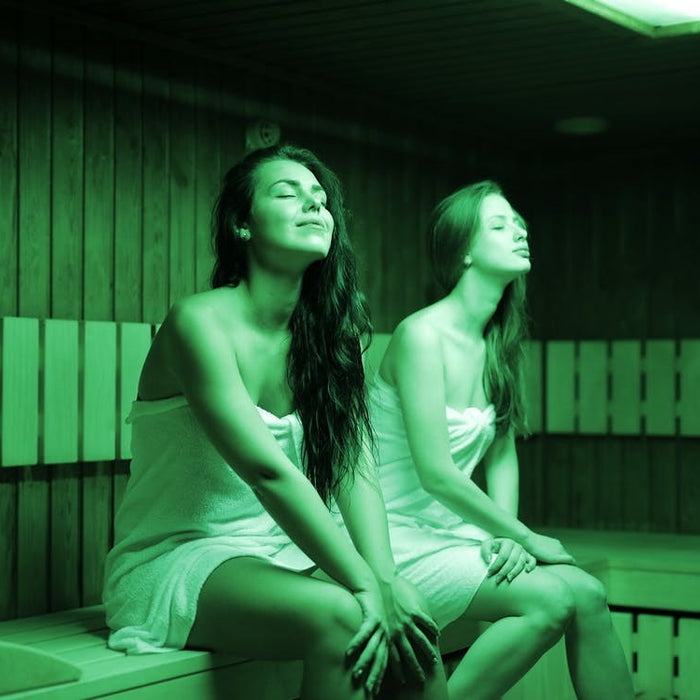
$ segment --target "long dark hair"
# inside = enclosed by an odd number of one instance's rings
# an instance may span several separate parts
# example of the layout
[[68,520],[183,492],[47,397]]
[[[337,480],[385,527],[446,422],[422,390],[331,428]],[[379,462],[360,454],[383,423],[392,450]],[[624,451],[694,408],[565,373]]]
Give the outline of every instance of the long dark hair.
[[354,476],[364,445],[363,437],[373,440],[366,397],[361,338],[370,343],[372,329],[366,300],[359,289],[354,251],[348,238],[342,190],[337,176],[309,150],[290,145],[279,145],[251,152],[227,172],[212,216],[212,241],[215,259],[211,280],[212,287],[237,286],[248,274],[248,244],[232,231],[247,220],[250,212],[255,183],[255,174],[260,165],[271,160],[293,160],[308,168],[315,176],[327,195],[327,208],[334,218],[334,229],[329,252],[325,259],[313,262],[304,273],[299,301],[290,318],[291,344],[287,359],[287,381],[292,391],[294,407],[299,413],[304,431],[304,471],[327,505],[330,497],[345,475]]
[[[526,278],[522,275],[507,285],[495,312],[485,328],[486,356],[483,378],[485,394],[495,407],[498,432],[502,434],[512,428],[516,434],[528,434],[524,397],[523,367],[525,354],[524,343],[528,337],[528,316],[526,306]],[[464,187],[445,198],[434,209],[429,226],[429,253],[434,274],[445,294],[449,294],[454,288],[464,272],[464,259],[479,228],[479,214],[484,198],[491,194],[503,195],[500,185],[492,181],[487,180]],[[522,217],[517,215],[519,221],[524,224]]]

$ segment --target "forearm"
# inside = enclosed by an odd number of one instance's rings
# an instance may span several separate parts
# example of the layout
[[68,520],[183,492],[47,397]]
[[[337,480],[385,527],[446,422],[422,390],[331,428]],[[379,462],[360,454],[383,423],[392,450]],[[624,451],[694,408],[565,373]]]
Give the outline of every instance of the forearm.
[[495,536],[507,537],[519,542],[524,541],[530,533],[529,529],[510,512],[490,498],[470,479],[456,469],[439,484],[429,489],[432,496],[441,503],[466,521],[474,524],[486,530]]
[[258,483],[254,490],[261,503],[280,526],[299,547],[327,574],[351,590],[366,589],[374,580],[373,571],[339,529],[313,486],[298,470],[294,468]]
[[342,487],[336,496],[336,500],[341,511],[348,532],[357,550],[372,570],[378,581],[387,582],[393,579],[395,572],[395,564],[391,549],[386,511],[380,488],[373,474],[365,474],[358,471],[350,487]]
[[488,495],[495,503],[512,516],[517,518],[519,501],[519,475],[517,463],[513,466],[509,465],[505,468],[494,469],[487,472],[486,476],[487,482]]

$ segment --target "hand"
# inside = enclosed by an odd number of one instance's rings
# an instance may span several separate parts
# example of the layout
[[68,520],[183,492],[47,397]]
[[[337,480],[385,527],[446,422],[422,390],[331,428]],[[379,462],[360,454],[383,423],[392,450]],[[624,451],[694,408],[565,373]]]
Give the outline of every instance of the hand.
[[567,552],[561,542],[557,539],[531,532],[523,541],[523,546],[539,561],[546,564],[576,564],[574,558]]
[[[483,542],[481,548],[481,555],[485,563],[489,565],[486,576],[493,577],[497,585],[506,580],[510,583],[523,571],[530,572],[536,567],[536,558],[521,545],[509,538],[496,537],[487,539]],[[491,561],[493,553],[497,554],[496,558]]]
[[387,614],[389,637],[389,655],[392,669],[398,679],[403,683],[408,679],[420,683],[424,682],[428,673],[435,667],[439,659],[435,649],[440,629],[425,609],[422,599],[416,588],[405,579],[397,575],[390,583],[382,586]]
[[364,682],[366,688],[371,695],[378,691],[382,681],[388,660],[388,639],[386,614],[382,595],[377,585],[373,584],[365,589],[354,591],[353,594],[361,608],[363,616],[363,622],[358,632],[351,641],[346,651],[346,658],[350,659],[357,654],[352,670],[353,679],[358,683]]

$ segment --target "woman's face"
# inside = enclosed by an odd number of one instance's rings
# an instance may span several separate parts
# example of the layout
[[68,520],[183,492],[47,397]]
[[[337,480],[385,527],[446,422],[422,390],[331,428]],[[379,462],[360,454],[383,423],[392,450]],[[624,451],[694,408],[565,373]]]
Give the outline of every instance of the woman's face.
[[327,196],[314,174],[303,165],[295,161],[281,159],[266,162],[259,166],[254,175],[255,183],[249,219],[244,227],[250,234],[250,246],[257,255],[283,264],[285,259],[303,260],[307,265],[314,260],[325,258],[330,248],[334,226],[333,217],[326,207]]
[[479,214],[479,224],[469,252],[474,267],[488,273],[503,275],[513,279],[529,271],[531,266],[527,238],[527,232],[522,225],[522,219],[517,215],[504,197],[496,194],[489,194],[483,200]]

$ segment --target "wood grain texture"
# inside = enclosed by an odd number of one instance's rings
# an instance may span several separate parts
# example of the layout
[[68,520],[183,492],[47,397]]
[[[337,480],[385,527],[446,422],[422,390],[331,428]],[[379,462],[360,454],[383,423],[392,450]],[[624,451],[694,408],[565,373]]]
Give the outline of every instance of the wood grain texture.
[[18,151],[19,146],[18,119],[19,83],[18,76],[19,54],[19,46],[16,40],[19,30],[19,17],[17,12],[11,11],[4,14],[3,24],[0,35],[0,84],[2,88],[2,98],[0,102],[0,210],[3,214],[0,218],[0,258],[3,262],[3,272],[0,276],[0,316],[15,316],[18,312],[18,255],[19,243],[18,220],[19,216]]
[[79,436],[79,334],[78,321],[55,319],[48,319],[43,322],[43,422],[43,450],[42,461],[49,464],[76,462],[78,458]]
[[39,415],[40,411],[39,376],[39,326],[37,318],[8,318],[0,319],[0,337],[2,341],[0,360],[2,367],[2,380],[0,396],[0,466],[30,465],[38,463],[39,447]]

